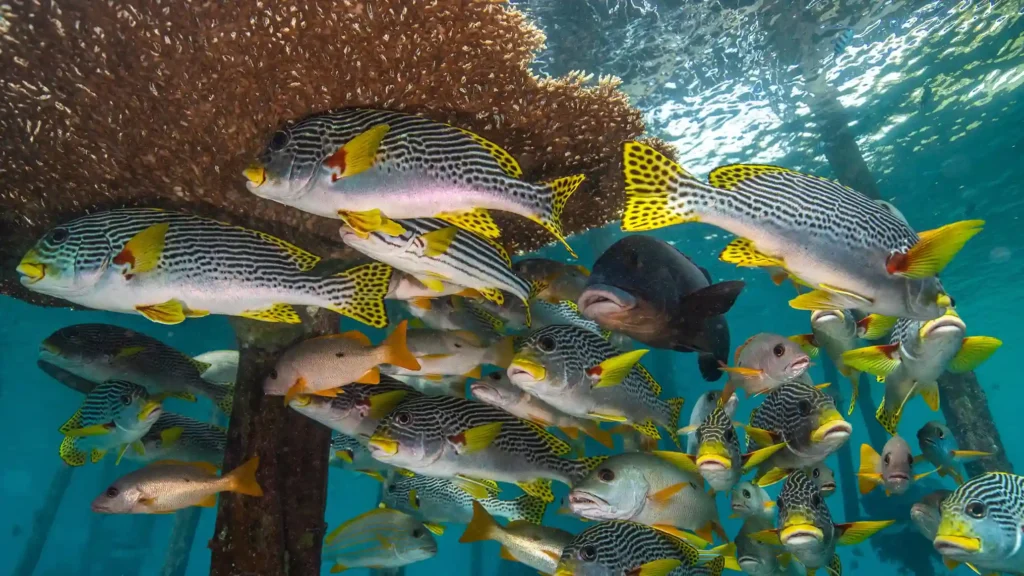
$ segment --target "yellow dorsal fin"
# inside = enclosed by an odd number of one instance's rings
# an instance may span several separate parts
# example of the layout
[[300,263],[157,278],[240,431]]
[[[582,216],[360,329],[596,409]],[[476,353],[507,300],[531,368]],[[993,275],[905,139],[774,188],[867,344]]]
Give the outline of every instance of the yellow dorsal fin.
[[637,370],[643,379],[649,386],[654,395],[660,396],[662,389],[660,385],[645,367],[638,363],[634,366]]
[[255,235],[267,242],[274,245],[285,253],[296,266],[299,271],[307,271],[311,270],[321,261],[320,257],[313,254],[286,241],[264,232],[241,227],[235,227]]
[[526,420],[521,420],[522,423],[533,430],[536,434],[551,450],[556,455],[563,456],[569,453],[572,449],[569,444],[563,441],[546,430],[541,426],[533,422]]
[[709,174],[708,181],[714,187],[726,190],[732,190],[745,181],[767,174],[778,173],[786,173],[799,174],[791,170],[777,166],[752,164],[735,164],[716,168]]
[[469,137],[482,146],[492,157],[499,165],[503,172],[513,178],[521,178],[523,173],[521,168],[515,158],[505,150],[496,144],[471,131],[456,127],[453,127]]
[[67,435],[70,431],[82,428],[83,426],[83,420],[80,408],[58,429],[62,434]]
[[457,227],[475,234],[483,238],[496,239],[500,237],[500,230],[488,211],[482,208],[461,212],[445,212],[434,215],[437,218],[443,220]]

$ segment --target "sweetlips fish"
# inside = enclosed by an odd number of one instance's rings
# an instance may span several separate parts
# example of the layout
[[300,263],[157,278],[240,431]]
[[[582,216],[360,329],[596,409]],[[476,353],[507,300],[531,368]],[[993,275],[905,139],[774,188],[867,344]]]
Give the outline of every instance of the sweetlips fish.
[[[387,374],[394,379],[403,383],[424,394],[431,395],[445,395],[457,397],[466,397],[466,383],[471,377],[475,377],[477,370],[466,375],[436,375],[432,374],[420,376],[414,376],[399,374]],[[384,373],[393,371],[385,367]]]
[[91,323],[67,326],[54,332],[40,344],[39,360],[56,366],[93,382],[102,382],[113,379],[125,380],[144,387],[151,394],[169,395],[192,400],[198,395],[209,397],[224,413],[230,413],[233,400],[233,387],[214,383],[203,377],[204,373],[211,368],[211,364],[188,356],[156,339],[145,334],[114,325]]
[[687,352],[699,352],[698,363],[704,379],[713,382],[721,376],[719,365],[727,362],[730,349],[729,330],[724,314],[731,308],[745,285],[740,281],[729,281],[712,284],[709,273],[669,244],[652,236],[636,235],[623,238],[611,246],[598,258],[578,303],[582,316],[595,321],[605,329],[623,333],[649,346]]
[[924,537],[930,541],[934,541],[937,535],[938,529],[941,519],[941,507],[942,503],[953,491],[942,489],[929,493],[911,507],[910,516],[912,521],[917,529]]
[[990,357],[1003,344],[999,339],[983,336],[965,337],[966,325],[952,307],[943,316],[926,322],[902,318],[896,324],[889,344],[861,348],[844,353],[842,358],[846,364],[885,380],[885,395],[876,412],[876,418],[889,433],[895,435],[905,403],[915,394],[920,394],[933,412],[939,409],[938,379],[945,370],[957,373],[972,371]]
[[504,248],[493,240],[481,237],[438,219],[400,220],[404,232],[395,236],[379,231],[363,236],[350,226],[342,226],[340,230],[342,240],[345,244],[370,257],[414,276],[419,281],[440,294],[445,291],[443,281],[474,290],[484,298],[500,305],[505,302],[503,292],[508,292],[525,303],[530,295],[531,286],[512,272],[510,259]]
[[759,468],[757,475],[759,485],[766,486],[779,480],[785,476],[786,471],[809,467],[821,462],[829,455],[839,449],[849,438],[853,428],[843,418],[836,409],[833,398],[816,387],[800,382],[789,382],[771,391],[760,406],[753,409],[747,431],[748,442],[747,451],[753,451],[785,441],[786,447],[771,455]]
[[[693,427],[694,432],[687,433],[687,441],[686,452],[691,455],[696,456],[699,445],[699,437],[695,430],[719,405],[719,400],[721,397],[721,391],[715,390],[711,390],[701,395],[695,403],[691,413],[690,419],[687,428]],[[730,418],[734,416],[738,401],[737,396],[732,396],[722,406],[726,415]]]
[[227,433],[226,429],[217,425],[199,421],[189,417],[164,411],[149,430],[139,441],[144,449],[140,453],[130,449],[125,456],[132,461],[151,462],[160,460],[203,461],[219,466],[223,459]]
[[161,398],[152,396],[141,386],[122,380],[109,380],[99,385],[87,394],[81,406],[70,419],[60,427],[60,431],[65,437],[60,445],[59,452],[61,459],[70,466],[82,466],[88,456],[94,464],[102,459],[109,449],[118,449],[117,464],[130,446],[139,451],[143,450],[140,440],[150,429],[162,414]]
[[110,514],[167,513],[193,506],[208,507],[216,506],[218,492],[231,492],[260,498],[264,494],[255,479],[260,457],[252,458],[227,474],[217,477],[218,467],[207,462],[191,462],[159,461],[119,478],[91,503],[93,512]]
[[537,524],[522,520],[511,520],[507,526],[502,526],[496,522],[485,505],[478,501],[472,501],[473,516],[460,539],[460,543],[468,543],[486,540],[492,540],[501,544],[500,558],[521,563],[531,567],[545,574],[551,574],[555,572],[562,551],[573,538],[573,534],[557,528]]
[[883,448],[881,455],[868,444],[861,444],[861,460],[858,475],[858,483],[861,494],[867,494],[880,485],[884,487],[887,496],[894,494],[903,494],[909,489],[911,482],[919,480],[935,471],[914,475],[913,470],[914,459],[907,441],[897,435],[890,438]]
[[484,487],[488,496],[478,499],[450,479],[430,477],[411,473],[407,475],[399,473],[386,482],[382,496],[382,504],[400,510],[418,519],[433,532],[438,535],[444,534],[444,523],[468,524],[473,516],[473,505],[476,501],[491,514],[503,517],[510,521],[523,520],[535,524],[541,523],[547,503],[527,493],[510,500],[499,499],[497,485]]
[[380,380],[380,365],[386,363],[416,371],[421,366],[407,347],[407,322],[403,320],[381,344],[374,346],[366,335],[358,331],[314,337],[298,343],[284,352],[264,380],[263,389],[266,395],[284,395],[286,405],[299,394],[311,394],[325,396],[334,396],[342,392],[341,388],[353,383],[366,384],[377,384]]
[[950,568],[964,562],[979,573],[1000,573],[1019,574],[1024,573],[1024,551],[1020,545],[1021,526],[1024,521],[1024,477],[998,472],[992,472],[970,479],[941,501],[941,519],[932,545],[941,554]]
[[68,388],[76,391],[82,394],[87,394],[97,386],[96,382],[84,378],[48,362],[41,360],[37,360],[37,367],[48,375]]
[[714,495],[704,491],[702,476],[678,465],[680,453],[657,451],[652,453],[628,452],[611,456],[573,486],[568,496],[568,507],[574,515],[593,520],[628,520],[652,526],[671,526],[692,531],[705,540],[710,540],[715,532],[722,540],[729,540],[722,528]]
[[953,477],[957,484],[964,484],[964,479],[960,471],[960,463],[981,457],[992,456],[991,452],[959,449],[951,430],[944,423],[937,421],[930,421],[917,431],[917,438],[922,454],[915,458],[915,464],[926,460],[936,468],[936,472],[942,477],[949,475]]
[[767,544],[781,546],[806,568],[807,576],[814,576],[821,568],[834,575],[842,574],[841,562],[835,551],[836,545],[856,545],[896,521],[865,521],[842,524],[834,524],[828,508],[815,483],[801,471],[794,471],[786,480],[777,500],[778,514],[777,529],[769,529],[749,535],[752,539]]
[[339,468],[364,474],[383,483],[387,481],[385,474],[394,471],[393,467],[375,460],[362,439],[334,431],[332,435],[330,464]]
[[584,433],[608,448],[615,448],[611,433],[601,429],[598,423],[592,420],[571,416],[562,412],[539,398],[531,395],[511,382],[506,371],[494,371],[469,386],[470,393],[473,398],[501,409],[519,418],[530,421],[545,427],[556,427],[573,440],[579,439],[580,432]]
[[741,481],[732,490],[731,498],[732,518],[743,518],[758,517],[770,521],[774,519],[776,503],[762,487],[748,481]]
[[417,116],[386,110],[349,109],[315,115],[276,130],[256,162],[244,171],[250,193],[329,218],[340,218],[363,235],[378,230],[395,236],[404,233],[404,226],[390,219],[434,217],[488,238],[499,238],[499,229],[487,211],[492,209],[519,214],[543,226],[572,252],[564,238],[560,218],[566,202],[584,180],[584,175],[569,176],[541,183],[521,181],[522,169],[510,154],[497,145],[470,131]]
[[699,181],[670,159],[642,142],[624,143],[624,173],[627,197],[622,227],[626,231],[643,231],[699,220],[737,235],[720,256],[721,260],[741,266],[782,268],[799,283],[814,288],[789,302],[793,308],[808,310],[857,309],[869,313],[927,321],[941,316],[953,303],[937,276],[971,237],[982,230],[983,220],[966,220],[918,233],[892,212],[860,193],[835,182],[775,166],[742,164],[718,167],[709,174],[710,185]]
[[547,502],[555,500],[550,486],[553,480],[569,485],[586,476],[587,472],[602,461],[602,457],[571,460],[562,457],[570,451],[570,446],[536,424],[515,417],[495,407],[471,400],[442,396],[419,396],[406,398],[381,420],[367,444],[375,458],[386,463],[428,476],[457,479],[471,486],[478,479],[516,483],[526,492]]
[[450,295],[457,295],[472,298],[480,298],[480,294],[475,291],[449,282],[442,281],[438,284],[433,282],[428,286],[411,274],[396,270],[392,276],[388,291],[385,298],[394,300],[411,301],[427,300]]
[[654,527],[632,521],[612,520],[599,523],[589,527],[576,536],[563,548],[554,576],[601,576],[634,574],[645,575],[686,576],[720,576],[727,563],[726,555],[731,557],[736,547],[730,543],[708,550],[701,550],[694,546],[692,536],[668,526]]
[[407,302],[409,313],[426,327],[441,330],[468,330],[489,337],[494,337],[504,332],[504,321],[479,307],[473,305],[473,300],[459,296],[448,296],[431,299],[415,299]]
[[419,364],[419,368],[414,369],[400,366],[383,366],[382,372],[390,375],[419,376],[426,376],[436,380],[443,376],[460,376],[480,377],[482,365],[491,365],[507,368],[513,356],[513,342],[511,337],[489,339],[469,330],[446,331],[429,329],[413,329],[407,333],[407,342],[409,351]]
[[808,467],[803,470],[812,480],[817,485],[822,496],[828,497],[835,493],[837,487],[833,470],[823,463],[819,463],[815,465]]
[[809,356],[798,344],[780,335],[769,333],[760,333],[753,336],[736,349],[734,356],[734,366],[722,366],[721,370],[729,373],[729,378],[722,392],[722,398],[727,401],[737,388],[745,390],[747,396],[764,394],[784,383],[799,379],[810,384],[810,381],[802,378],[811,364]]
[[750,576],[797,576],[795,562],[785,566],[785,554],[781,554],[778,547],[763,543],[752,538],[753,534],[773,529],[775,524],[776,503],[763,488],[745,481],[740,483],[733,489],[732,498],[733,517],[742,517],[744,521],[734,540],[738,565],[743,572]]
[[852,415],[858,398],[860,372],[846,364],[841,357],[844,353],[856,348],[860,339],[876,340],[888,334],[895,325],[897,318],[875,315],[869,315],[857,321],[852,310],[816,310],[811,313],[811,333],[792,336],[789,339],[795,342],[812,358],[817,357],[822,348],[841,374],[849,379],[852,385],[851,400],[847,415]]
[[95,309],[141,314],[153,322],[176,325],[189,317],[224,314],[271,322],[299,323],[301,319],[292,305],[308,305],[324,307],[380,329],[388,324],[383,301],[391,280],[391,267],[378,262],[357,266],[332,275],[321,275],[315,271],[322,258],[269,234],[187,214],[154,209],[130,208],[89,214],[52,229],[25,254],[17,268],[23,284],[32,291],[62,298]]
[[400,402],[406,398],[422,396],[416,389],[383,375],[379,384],[353,384],[346,386],[343,394],[333,397],[304,394],[297,395],[288,402],[290,408],[340,433],[359,438],[365,438],[374,432],[381,419],[385,416]]
[[[676,398],[665,401],[659,398],[661,387],[638,361],[648,350],[621,352],[599,335],[587,329],[566,325],[552,325],[533,332],[526,337],[508,369],[509,380],[564,413],[577,417],[628,424],[649,438],[661,439],[657,426],[672,431],[676,430],[683,399]],[[678,444],[675,434],[671,438]]]
[[534,295],[535,299],[555,304],[564,301],[576,302],[586,285],[590,272],[587,268],[579,265],[568,264],[544,258],[527,258],[515,262],[512,267],[514,273],[531,284],[538,283],[542,288]]

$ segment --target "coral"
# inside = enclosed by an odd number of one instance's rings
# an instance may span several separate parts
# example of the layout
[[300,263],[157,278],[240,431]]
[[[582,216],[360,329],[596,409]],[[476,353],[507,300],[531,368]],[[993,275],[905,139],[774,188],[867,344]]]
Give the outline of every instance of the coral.
[[[11,1],[0,36],[0,181],[0,292],[25,297],[14,275],[14,263],[34,239],[56,223],[89,210],[128,205],[147,205],[181,209],[267,230],[324,255],[347,255],[337,240],[337,223],[254,197],[245,190],[241,172],[277,125],[313,113],[343,107],[377,107],[413,112],[471,129],[507,148],[520,161],[527,179],[535,180],[581,172],[589,178],[565,209],[565,227],[570,234],[617,219],[622,201],[620,142],[642,135],[644,122],[611,77],[594,81],[580,72],[554,79],[536,77],[528,69],[545,38],[521,13],[496,2],[479,0],[407,0],[276,2],[97,1],[69,3]],[[504,216],[505,244],[514,251],[532,250],[549,238],[527,220]]]

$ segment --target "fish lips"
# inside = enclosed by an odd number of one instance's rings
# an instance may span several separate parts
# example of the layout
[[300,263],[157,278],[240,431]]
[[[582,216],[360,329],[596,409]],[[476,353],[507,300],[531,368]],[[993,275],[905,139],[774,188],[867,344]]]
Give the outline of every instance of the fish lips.
[[627,291],[607,284],[594,283],[588,285],[581,294],[578,301],[578,305],[581,315],[588,319],[597,321],[610,315],[625,313],[637,307],[637,299]]
[[570,492],[567,498],[571,512],[582,517],[600,520],[614,519],[614,516],[607,501],[591,493],[581,490],[575,489]]
[[939,534],[933,541],[933,547],[943,556],[955,555],[960,556],[976,554],[982,552],[982,544],[979,538],[949,535],[943,535]]
[[780,539],[785,546],[801,546],[821,542],[824,540],[824,535],[822,530],[811,524],[799,524],[783,528],[780,532]]

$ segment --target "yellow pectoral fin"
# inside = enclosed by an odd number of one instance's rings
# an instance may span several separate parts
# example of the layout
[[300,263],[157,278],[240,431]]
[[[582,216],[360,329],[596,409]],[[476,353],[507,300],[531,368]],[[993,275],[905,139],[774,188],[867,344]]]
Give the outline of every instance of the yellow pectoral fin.
[[813,290],[808,292],[804,293],[789,301],[789,305],[794,309],[811,311],[820,310],[833,310],[846,307],[835,293],[822,290]]
[[968,240],[981,231],[984,224],[984,220],[969,220],[951,223],[939,228],[918,233],[919,241],[905,254],[895,254],[885,263],[890,274],[896,274],[915,279],[931,277],[942,271],[945,267],[962,248]]
[[842,524],[836,524],[835,529],[840,535],[836,543],[842,546],[859,544],[879,531],[893,524],[894,520],[886,521],[864,521]]
[[756,480],[756,484],[761,487],[767,487],[785,479],[789,475],[790,471],[782,468],[773,468]]
[[186,317],[183,306],[180,301],[171,299],[161,304],[142,306],[136,306],[136,310],[148,319],[157,323],[171,325],[180,323],[184,321]]
[[898,344],[871,346],[848,351],[842,354],[842,362],[847,366],[877,376],[887,376],[897,368],[901,362]]
[[726,246],[720,254],[719,259],[724,262],[733,264],[742,267],[775,267],[784,268],[785,264],[783,260],[767,255],[758,251],[751,240],[744,238],[736,238]]
[[452,438],[452,442],[462,446],[460,453],[466,454],[485,449],[496,439],[500,432],[502,427],[502,422],[493,422],[468,429]]
[[425,233],[419,237],[423,244],[423,251],[425,256],[433,258],[440,256],[446,253],[457,236],[459,228],[452,226]]
[[382,140],[387,134],[390,128],[386,123],[375,126],[356,136],[349,141],[335,153],[324,161],[324,166],[335,171],[332,177],[334,181],[359,174],[367,170],[373,165]]
[[813,334],[801,334],[788,337],[790,340],[798,344],[805,353],[812,357],[817,357],[819,353],[819,347],[817,346],[815,338]]
[[786,447],[786,443],[778,443],[743,455],[743,465],[742,472],[746,473],[760,465],[770,457],[780,450]]
[[113,258],[113,264],[123,266],[125,275],[129,276],[150,271],[156,268],[164,249],[165,237],[170,224],[165,222],[152,225],[138,233],[126,243],[122,251]]
[[434,292],[440,293],[445,290],[444,281],[434,278],[416,277],[425,287]]
[[861,338],[868,340],[876,340],[883,337],[891,331],[898,320],[898,318],[876,314],[872,314],[857,322],[857,335]]
[[396,390],[370,396],[369,400],[370,406],[369,414],[370,418],[377,419],[382,418],[388,414],[405,398],[408,393],[406,390]]
[[975,369],[985,361],[1002,345],[1002,341],[995,338],[984,336],[971,336],[963,339],[962,346],[959,352],[955,355],[948,368],[951,372],[958,373],[967,372]]
[[940,406],[940,395],[937,382],[932,382],[925,384],[920,382],[917,388],[918,392],[932,411],[938,411]]
[[111,433],[113,429],[112,427],[105,424],[98,424],[79,428],[67,430],[64,434],[69,437],[89,437],[105,435]]
[[683,471],[695,474],[700,473],[693,456],[682,452],[668,451],[659,451],[652,452],[652,454],[671,463]]
[[423,524],[430,532],[436,535],[441,536],[445,533],[445,527],[440,524],[427,522]]
[[587,370],[587,375],[598,380],[592,388],[603,388],[618,385],[627,377],[637,363],[649,350],[639,349],[614,356]]
[[767,529],[750,534],[749,537],[753,540],[760,543],[777,546],[783,545],[779,536],[779,531],[776,529]]
[[627,418],[624,416],[612,414],[608,414],[595,412],[589,412],[588,417],[597,420],[605,422],[615,422],[617,423],[626,422]]
[[672,497],[687,486],[687,483],[678,483],[669,486],[654,493],[649,495],[647,498],[657,505],[663,505],[671,501]]
[[380,372],[379,368],[375,366],[371,368],[365,373],[352,382],[363,384],[378,384],[380,381]]

